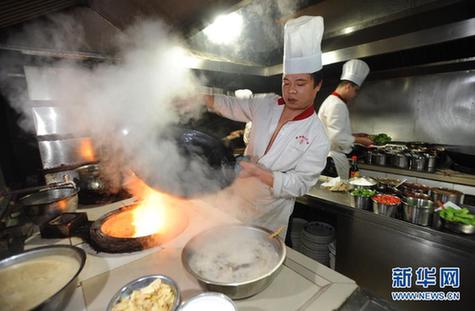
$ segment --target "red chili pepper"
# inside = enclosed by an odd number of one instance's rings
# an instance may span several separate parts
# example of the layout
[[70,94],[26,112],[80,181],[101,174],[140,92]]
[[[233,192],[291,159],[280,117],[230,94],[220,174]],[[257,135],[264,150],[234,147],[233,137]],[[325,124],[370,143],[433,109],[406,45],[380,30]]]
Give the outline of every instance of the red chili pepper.
[[375,201],[382,204],[391,205],[399,204],[402,201],[398,197],[390,195],[377,195],[372,198],[375,200]]

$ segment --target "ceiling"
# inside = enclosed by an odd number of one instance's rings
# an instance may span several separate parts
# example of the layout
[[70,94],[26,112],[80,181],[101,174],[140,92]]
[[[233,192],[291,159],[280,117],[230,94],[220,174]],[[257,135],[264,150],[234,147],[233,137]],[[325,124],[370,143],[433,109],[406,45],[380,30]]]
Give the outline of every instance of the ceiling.
[[88,6],[98,13],[116,27],[122,30],[138,19],[152,18],[160,18],[170,25],[186,34],[196,28],[201,28],[212,19],[214,15],[231,10],[238,0],[127,0],[4,0],[0,2],[0,29],[27,21],[48,14],[56,12],[69,7],[78,6]]
[[[5,0],[0,3],[0,49],[11,43],[10,34],[42,20],[46,23],[58,23],[44,17],[56,12],[71,16],[82,24],[85,40],[72,44],[79,51],[101,55],[112,55],[114,51],[110,42],[112,37],[121,32],[138,20],[159,18],[185,37],[191,49],[210,60],[247,66],[252,74],[262,74],[261,67],[267,68],[267,76],[278,72],[282,57],[283,27],[286,20],[301,15],[322,15],[325,20],[325,30],[322,47],[326,64],[339,63],[352,57],[368,58],[421,47],[461,40],[470,45],[466,40],[475,37],[472,21],[475,15],[475,2],[467,0],[377,0],[359,0],[357,6],[353,0],[139,0]],[[243,16],[243,33],[234,44],[227,45],[211,43],[202,30],[219,14],[237,12]],[[54,45],[46,34],[36,32],[34,38],[27,42],[37,41],[30,48],[53,49]],[[458,48],[451,46],[445,48],[445,53],[458,53]],[[65,29],[62,39],[71,40]],[[18,40],[16,45],[23,46],[27,40]],[[452,55],[447,58],[458,58],[464,55]],[[222,70],[234,71],[235,67]],[[226,67],[219,64],[218,70]]]

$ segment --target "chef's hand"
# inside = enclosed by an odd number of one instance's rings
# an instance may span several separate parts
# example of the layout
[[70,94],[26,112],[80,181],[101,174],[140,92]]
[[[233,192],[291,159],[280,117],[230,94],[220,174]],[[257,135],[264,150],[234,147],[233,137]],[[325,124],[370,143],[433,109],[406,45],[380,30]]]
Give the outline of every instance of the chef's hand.
[[246,161],[242,161],[240,162],[239,162],[241,169],[239,174],[239,178],[254,177],[258,178],[260,181],[267,185],[271,187],[273,186],[273,176],[272,171],[271,171],[260,166],[258,164]]
[[368,146],[373,145],[373,141],[368,137],[355,137],[355,143],[362,144],[360,145]]

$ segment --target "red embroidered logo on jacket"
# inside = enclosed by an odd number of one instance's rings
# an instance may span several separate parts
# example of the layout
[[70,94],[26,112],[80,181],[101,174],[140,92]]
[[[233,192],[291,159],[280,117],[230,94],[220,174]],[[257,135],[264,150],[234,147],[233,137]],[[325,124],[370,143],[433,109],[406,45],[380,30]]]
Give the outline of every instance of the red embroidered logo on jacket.
[[302,135],[298,136],[296,136],[295,139],[299,141],[297,142],[300,144],[309,144],[308,138]]

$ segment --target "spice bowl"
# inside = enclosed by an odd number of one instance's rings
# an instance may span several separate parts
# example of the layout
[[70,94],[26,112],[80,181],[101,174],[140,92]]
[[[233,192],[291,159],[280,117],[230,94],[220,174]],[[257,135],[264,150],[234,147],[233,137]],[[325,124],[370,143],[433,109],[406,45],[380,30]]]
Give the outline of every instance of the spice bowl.
[[401,202],[400,198],[396,196],[383,194],[379,194],[372,197],[372,201],[373,213],[378,214],[390,217],[395,217],[396,213]]
[[375,195],[376,191],[371,189],[361,188],[357,188],[350,192],[350,194],[352,198],[353,206],[356,208],[363,209],[367,210],[370,209],[371,203],[371,197]]
[[[129,309],[135,307],[136,309],[145,308],[145,307],[149,308],[152,301],[151,296],[155,299],[159,299],[156,303],[154,307],[168,305],[168,310],[173,311],[177,310],[181,302],[180,291],[178,286],[173,279],[167,276],[158,274],[143,276],[130,282],[122,287],[111,299],[107,307],[107,311],[111,311],[122,308],[117,305],[124,300],[128,300],[133,294],[136,295],[127,305]],[[166,296],[160,292],[163,288],[151,288],[153,282],[158,280],[160,280],[160,283],[169,288],[164,290],[171,290],[171,295]],[[147,294],[138,294],[141,290]],[[162,302],[167,297],[169,301]]]

